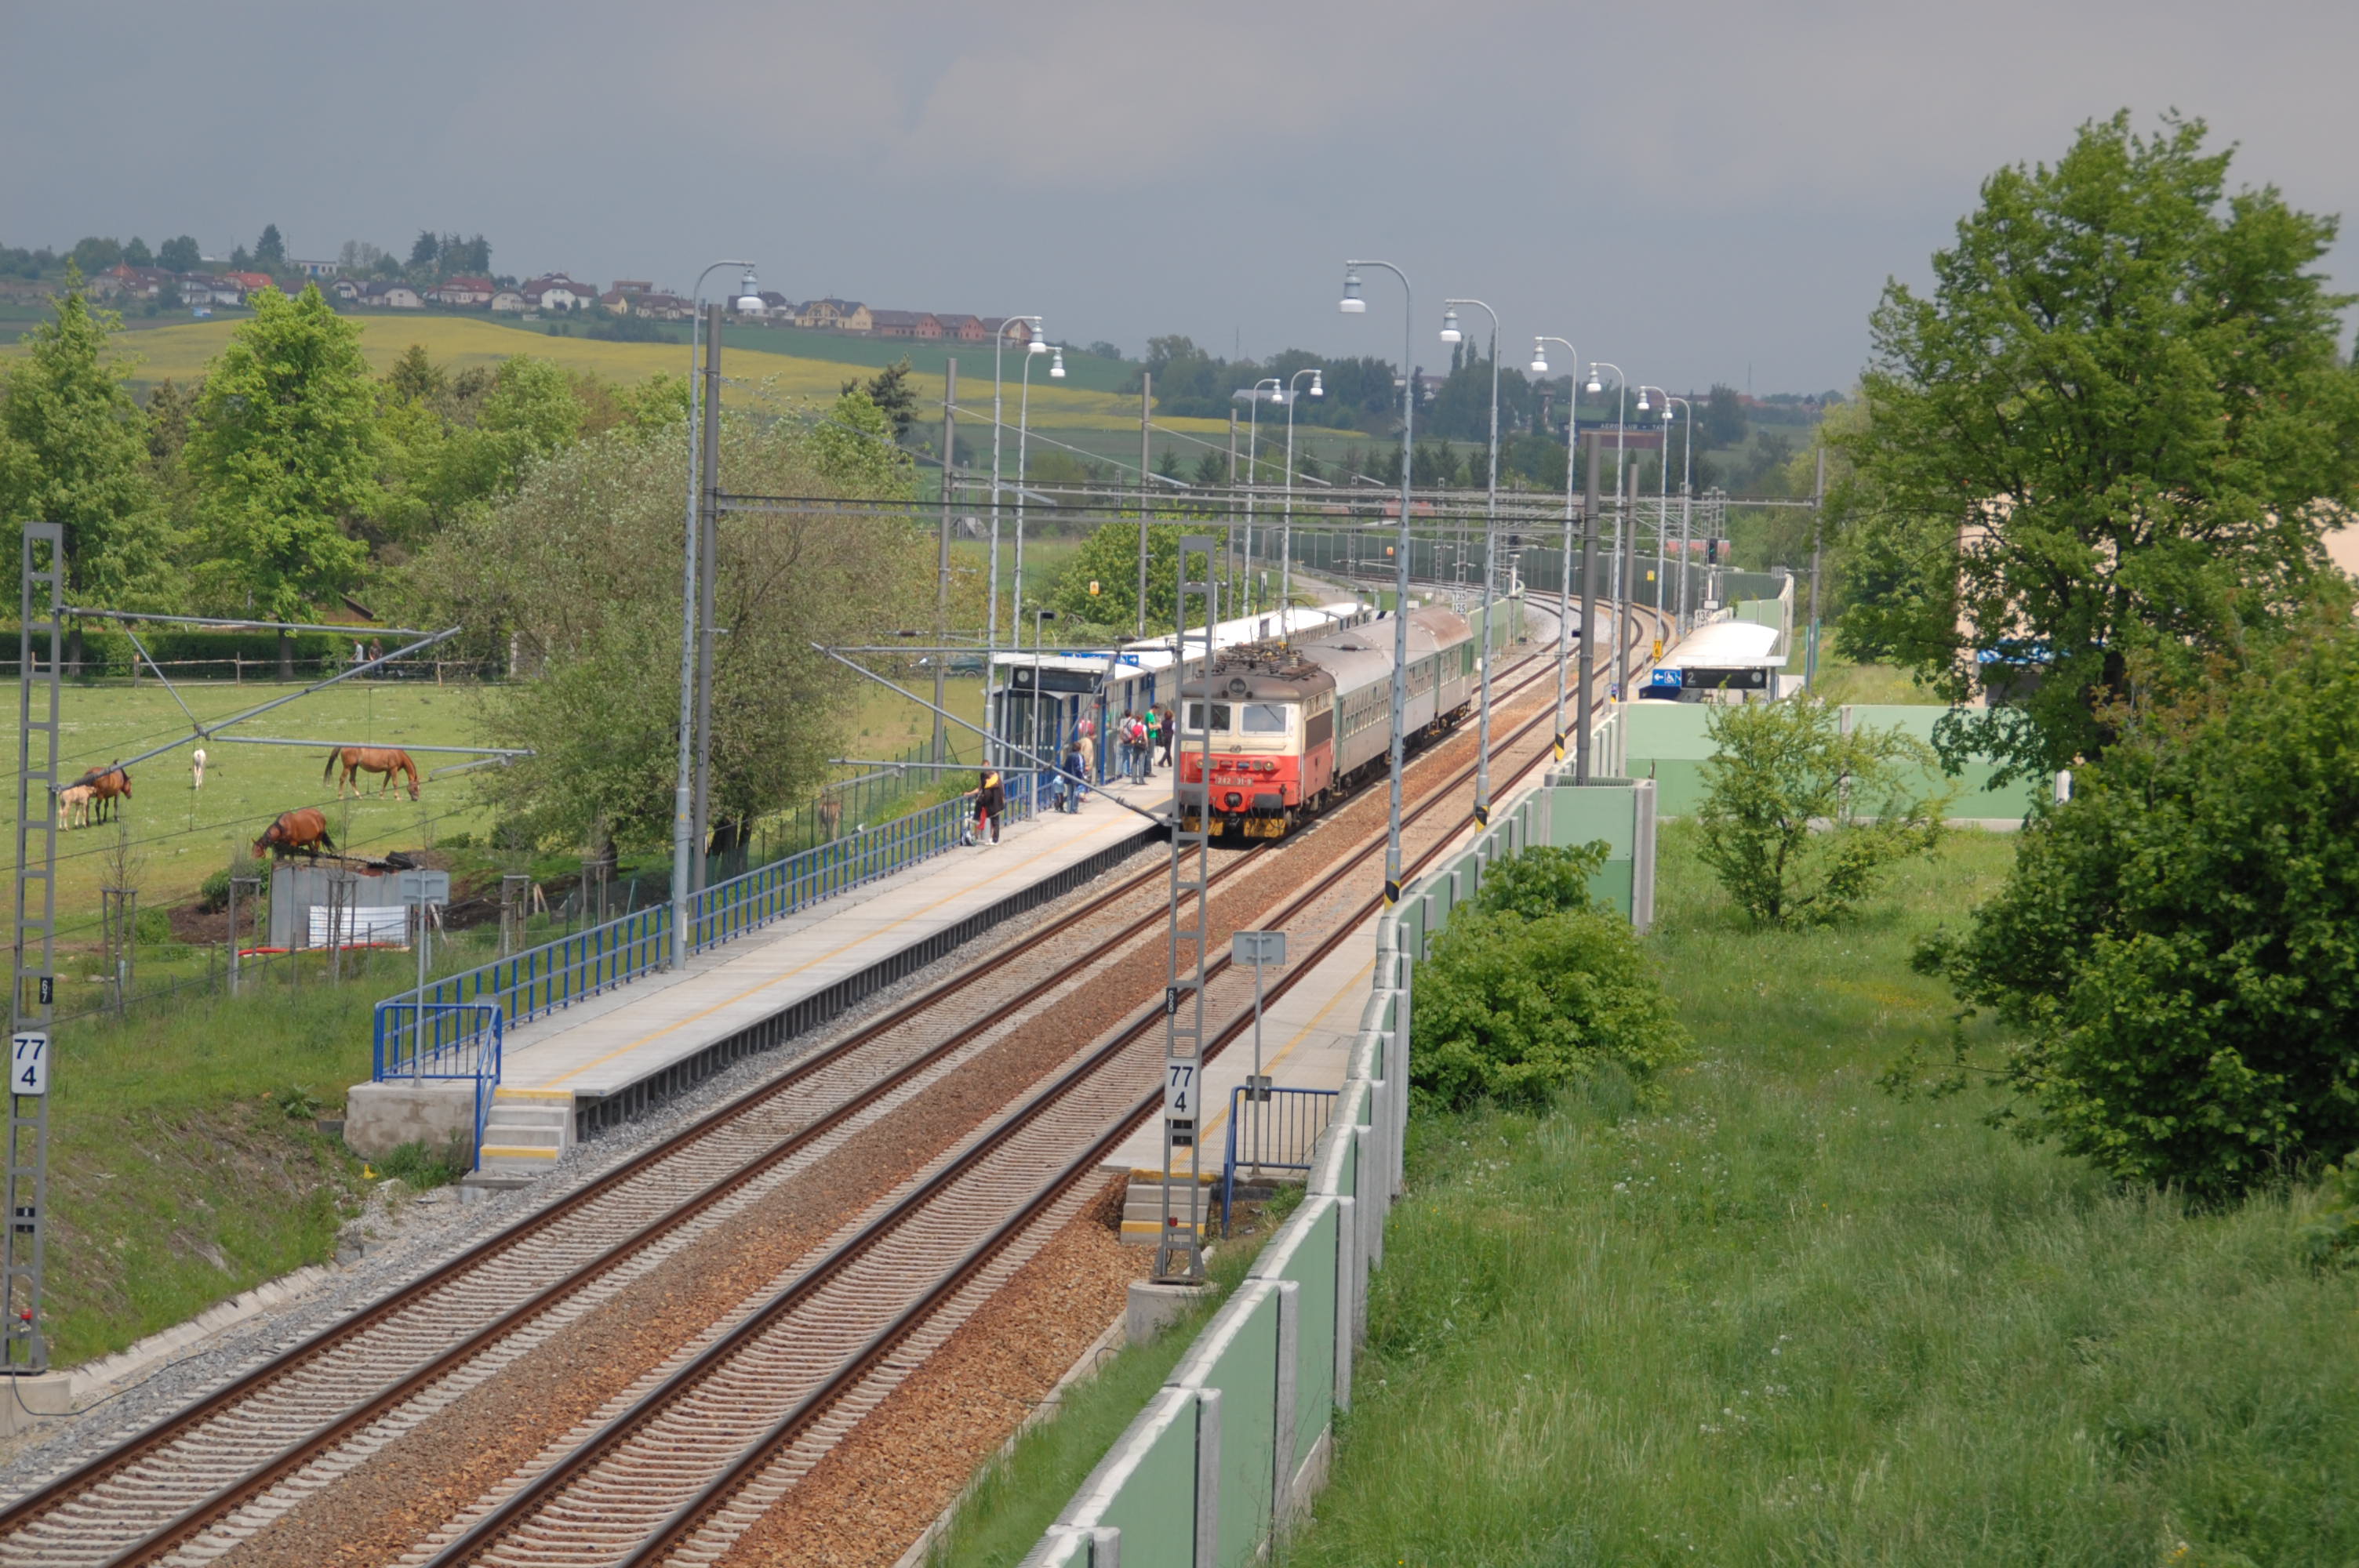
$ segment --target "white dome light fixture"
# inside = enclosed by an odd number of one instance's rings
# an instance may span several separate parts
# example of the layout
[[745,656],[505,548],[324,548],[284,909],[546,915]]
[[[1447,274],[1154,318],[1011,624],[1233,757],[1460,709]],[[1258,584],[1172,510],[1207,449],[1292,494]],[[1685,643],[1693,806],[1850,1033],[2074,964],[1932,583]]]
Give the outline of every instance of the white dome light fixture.
[[1549,373],[1549,368],[1543,343],[1537,340],[1535,345],[1529,367],[1531,374],[1538,375]]
[[1343,296],[1339,305],[1340,312],[1347,314],[1364,314],[1367,306],[1362,295],[1362,282],[1356,268],[1347,268]]
[[1446,310],[1443,324],[1439,335],[1441,342],[1455,346],[1462,341],[1462,336],[1457,313],[1453,307]]
[[1049,373],[1051,379],[1063,379],[1066,374],[1060,344],[1054,349],[1052,362]]
[[745,270],[741,278],[740,292],[733,307],[740,313],[761,313],[767,308],[760,296],[755,269],[749,265]]

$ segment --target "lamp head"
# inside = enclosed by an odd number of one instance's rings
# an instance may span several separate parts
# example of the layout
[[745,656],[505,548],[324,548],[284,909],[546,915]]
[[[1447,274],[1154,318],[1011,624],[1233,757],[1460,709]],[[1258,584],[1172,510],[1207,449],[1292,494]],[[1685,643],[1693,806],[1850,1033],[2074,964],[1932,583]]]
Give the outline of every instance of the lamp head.
[[1356,268],[1347,268],[1343,295],[1339,306],[1341,312],[1347,314],[1365,313],[1366,306],[1362,294],[1362,282]]
[[1051,379],[1063,379],[1066,373],[1060,345],[1053,350],[1052,362],[1049,373]]
[[1597,365],[1592,365],[1585,389],[1588,393],[1594,394],[1601,393],[1603,389]]
[[749,265],[745,269],[741,279],[740,292],[734,308],[741,313],[759,313],[766,308],[760,297],[755,269]]
[[1321,372],[1314,369],[1312,381],[1310,390],[1310,395],[1315,398],[1323,398],[1323,387]]
[[1457,345],[1462,338],[1455,308],[1446,309],[1443,325],[1440,333],[1440,340],[1446,344]]
[[1647,390],[1642,386],[1640,396],[1636,405],[1637,411],[1641,413],[1649,412],[1650,406]]
[[1532,374],[1547,374],[1549,368],[1545,354],[1544,343],[1536,338],[1535,345],[1529,367]]
[[1040,334],[1038,323],[1034,323],[1031,335],[1027,347],[1027,353],[1037,355],[1048,352],[1049,349]]
[[1668,424],[1673,421],[1674,416],[1672,407],[1667,399],[1661,414],[1661,417],[1664,423]]

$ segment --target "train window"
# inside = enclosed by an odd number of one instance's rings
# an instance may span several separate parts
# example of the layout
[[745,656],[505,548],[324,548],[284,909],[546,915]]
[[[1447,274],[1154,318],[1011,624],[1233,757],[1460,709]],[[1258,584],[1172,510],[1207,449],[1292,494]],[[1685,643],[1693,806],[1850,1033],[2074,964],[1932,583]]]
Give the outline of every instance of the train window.
[[1242,731],[1250,734],[1285,734],[1288,727],[1286,709],[1283,705],[1273,703],[1248,703],[1242,707]]
[[[1228,704],[1217,703],[1211,706],[1212,721],[1211,729],[1213,733],[1226,733],[1231,730],[1232,711]],[[1187,706],[1184,728],[1189,730],[1201,732],[1205,730],[1204,717],[1205,706],[1202,702],[1190,702]]]

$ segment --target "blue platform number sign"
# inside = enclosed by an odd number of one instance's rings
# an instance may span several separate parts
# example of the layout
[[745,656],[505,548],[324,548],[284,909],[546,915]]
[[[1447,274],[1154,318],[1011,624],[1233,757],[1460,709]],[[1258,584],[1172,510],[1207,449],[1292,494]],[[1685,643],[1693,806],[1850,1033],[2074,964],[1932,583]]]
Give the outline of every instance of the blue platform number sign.
[[47,1091],[49,1037],[45,1032],[16,1033],[12,1038],[11,1093],[20,1096],[44,1096]]

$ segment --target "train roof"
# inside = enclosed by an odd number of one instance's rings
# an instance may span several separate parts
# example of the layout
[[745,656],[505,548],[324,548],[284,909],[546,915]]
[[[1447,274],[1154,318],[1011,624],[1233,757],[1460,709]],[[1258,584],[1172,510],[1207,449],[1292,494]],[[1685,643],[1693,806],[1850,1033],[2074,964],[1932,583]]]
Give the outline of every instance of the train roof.
[[1183,681],[1180,693],[1187,697],[1200,697],[1209,694],[1235,700],[1296,701],[1336,687],[1335,676],[1292,645],[1271,643],[1250,644],[1220,654],[1208,675]]
[[[992,661],[997,667],[1033,667],[1099,675],[1125,671],[1158,671],[1170,667],[1175,661],[1171,637],[1130,643],[1114,649],[1053,648],[1042,654],[1001,650]],[[1351,600],[1309,608],[1299,606],[1250,617],[1223,620],[1213,628],[1214,649],[1223,649],[1282,638],[1297,642],[1333,631],[1365,614],[1364,607]],[[1190,630],[1190,659],[1198,657],[1201,629]]]

